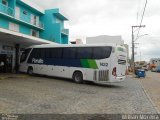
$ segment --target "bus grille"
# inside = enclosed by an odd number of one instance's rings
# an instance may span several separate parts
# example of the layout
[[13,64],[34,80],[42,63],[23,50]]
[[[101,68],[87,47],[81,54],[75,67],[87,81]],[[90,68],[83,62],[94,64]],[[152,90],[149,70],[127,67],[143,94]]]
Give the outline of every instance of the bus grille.
[[98,74],[97,76],[97,71],[94,71],[94,80],[103,81],[108,81],[109,79],[109,70],[100,70],[99,72],[98,70]]
[[93,80],[97,80],[97,71],[94,71],[94,73]]

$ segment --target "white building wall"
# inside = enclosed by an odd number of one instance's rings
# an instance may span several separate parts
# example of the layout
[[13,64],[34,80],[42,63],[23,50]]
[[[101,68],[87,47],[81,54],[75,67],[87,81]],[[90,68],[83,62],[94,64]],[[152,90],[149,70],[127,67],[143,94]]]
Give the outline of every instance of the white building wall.
[[124,41],[123,41],[121,36],[114,36],[100,35],[101,36],[91,37],[87,37],[86,40],[86,44],[102,44],[113,43],[119,45],[125,44],[124,43]]
[[76,44],[83,44],[83,43],[82,39],[76,39]]

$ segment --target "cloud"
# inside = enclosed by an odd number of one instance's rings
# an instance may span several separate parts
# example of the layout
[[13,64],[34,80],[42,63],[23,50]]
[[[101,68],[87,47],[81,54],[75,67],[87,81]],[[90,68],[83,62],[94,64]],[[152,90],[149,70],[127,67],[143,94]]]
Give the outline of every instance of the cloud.
[[[29,0],[36,3],[45,9],[58,8],[60,8],[60,10],[69,20],[66,25],[70,30],[70,36],[86,36],[109,35],[121,35],[125,42],[131,45],[131,26],[134,25],[138,25],[140,24],[141,16],[143,11],[145,0],[45,0],[45,2],[42,2],[42,0]],[[159,27],[160,15],[160,1],[158,0],[148,0],[148,2],[144,18],[143,23],[146,27],[140,30],[140,35],[146,34],[150,34],[149,35],[139,39],[137,42],[140,42],[141,46],[141,52],[144,59],[149,59],[150,57],[154,57],[159,56],[160,51],[159,48],[160,38],[158,37],[151,37],[154,36],[159,36],[160,26]],[[135,32],[135,37],[137,33]]]
[[160,41],[160,36],[157,36],[153,37],[145,37],[137,41],[139,43],[138,50],[135,51],[139,54],[136,55],[136,59],[139,59],[140,55],[140,51],[141,53],[141,57],[145,60],[149,61],[149,59],[153,58],[157,58],[159,57],[160,59],[160,51],[159,47],[160,49],[160,43],[159,45]]

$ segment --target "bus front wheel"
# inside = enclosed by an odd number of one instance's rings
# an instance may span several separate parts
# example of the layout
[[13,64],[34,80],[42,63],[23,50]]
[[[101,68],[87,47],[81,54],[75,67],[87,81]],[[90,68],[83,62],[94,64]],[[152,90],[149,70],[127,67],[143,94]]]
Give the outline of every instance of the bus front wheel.
[[74,72],[73,77],[74,82],[78,83],[82,83],[83,81],[83,77],[82,72],[81,72],[77,71],[79,72]]
[[27,72],[29,75],[33,75],[33,68],[31,67],[29,67]]

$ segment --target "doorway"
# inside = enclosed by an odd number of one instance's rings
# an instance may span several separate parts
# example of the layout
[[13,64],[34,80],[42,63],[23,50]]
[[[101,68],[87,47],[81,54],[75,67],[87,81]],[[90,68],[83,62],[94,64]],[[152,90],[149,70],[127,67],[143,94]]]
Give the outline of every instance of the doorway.
[[1,66],[0,71],[0,73],[8,73],[12,72],[12,55],[8,54],[0,54],[0,62],[3,61],[4,65],[5,66]]

